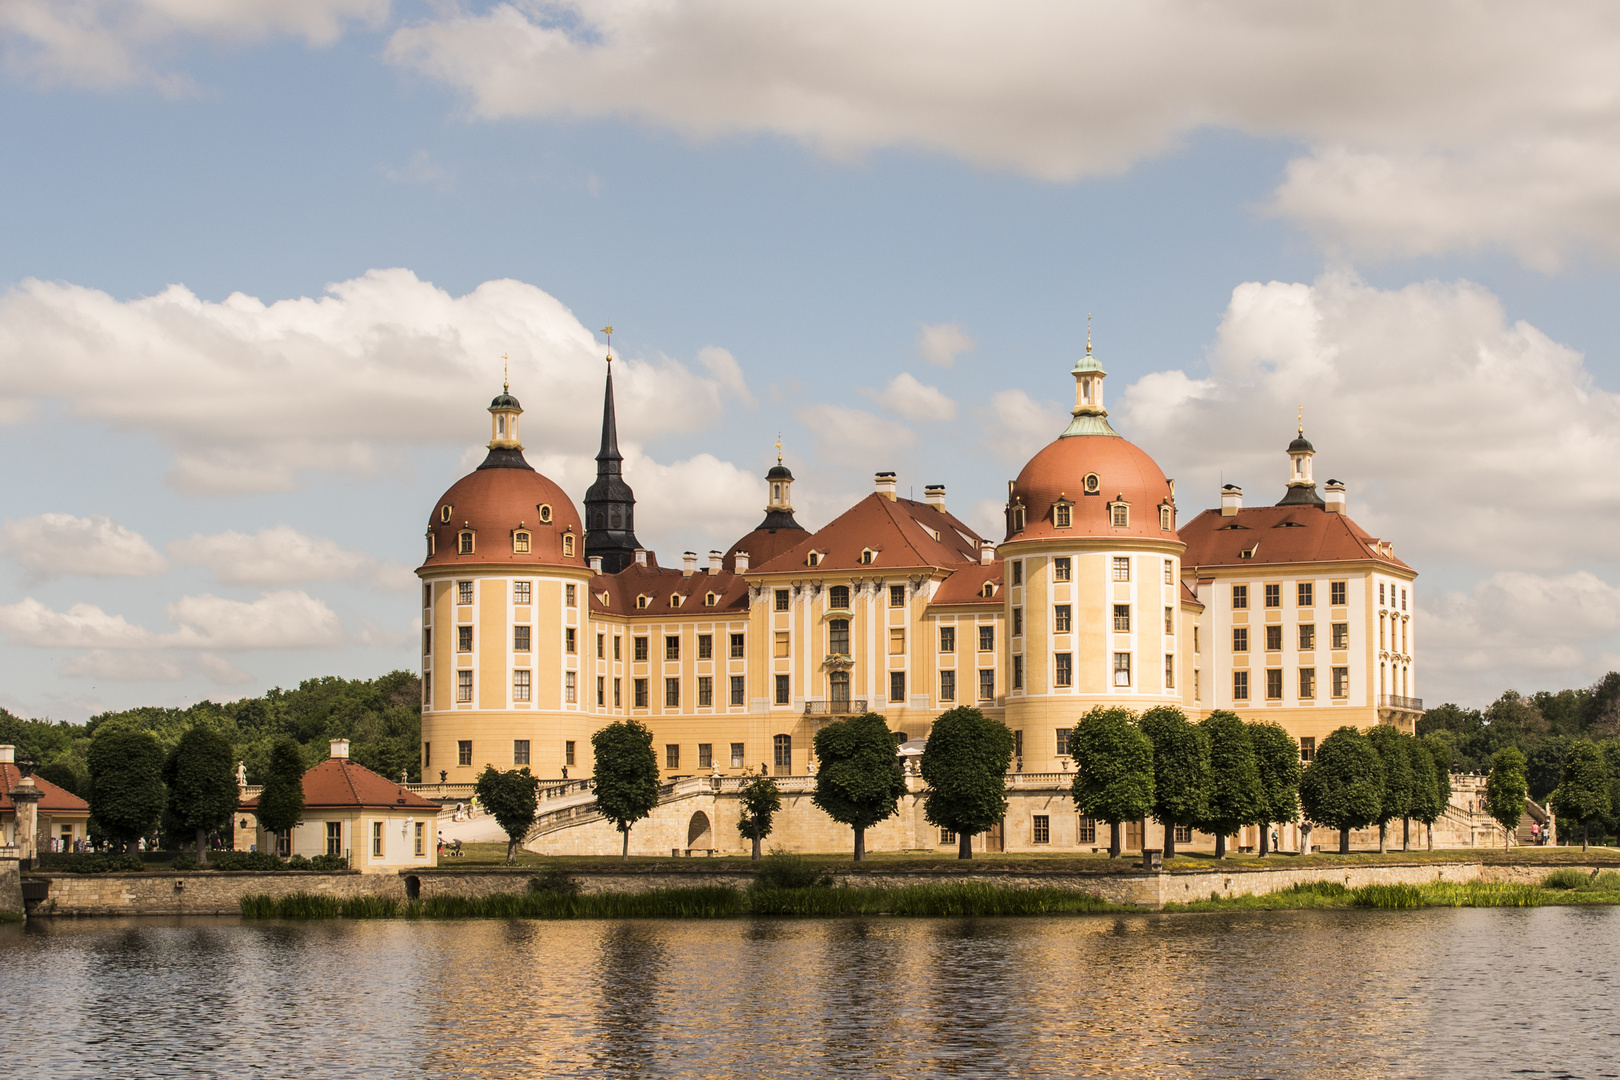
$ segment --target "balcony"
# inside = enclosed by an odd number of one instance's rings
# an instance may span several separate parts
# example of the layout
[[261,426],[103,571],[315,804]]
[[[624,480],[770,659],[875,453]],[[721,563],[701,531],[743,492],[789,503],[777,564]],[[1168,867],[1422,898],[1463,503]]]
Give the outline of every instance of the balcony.
[[804,716],[830,715],[861,715],[868,711],[868,699],[806,699],[804,705]]
[[1379,695],[1379,707],[1423,713],[1424,709],[1422,699],[1418,698],[1390,695]]

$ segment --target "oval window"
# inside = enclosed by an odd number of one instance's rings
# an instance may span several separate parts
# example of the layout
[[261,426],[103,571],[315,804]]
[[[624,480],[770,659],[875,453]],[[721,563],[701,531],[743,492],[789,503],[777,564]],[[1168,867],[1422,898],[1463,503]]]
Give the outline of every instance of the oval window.
[[1094,473],[1090,473],[1085,476],[1083,481],[1084,491],[1088,494],[1096,494],[1100,489],[1100,477]]
[[552,507],[548,504],[539,504],[538,509],[541,523],[550,523],[552,519]]
[[441,506],[440,515],[440,519],[442,523],[447,523],[451,520],[452,508],[450,504],[445,504]]

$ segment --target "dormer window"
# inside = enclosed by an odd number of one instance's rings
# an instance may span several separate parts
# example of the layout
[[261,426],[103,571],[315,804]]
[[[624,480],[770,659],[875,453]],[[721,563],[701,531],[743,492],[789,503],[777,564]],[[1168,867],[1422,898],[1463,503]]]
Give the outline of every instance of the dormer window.
[[1058,528],[1068,528],[1072,526],[1072,514],[1073,504],[1065,500],[1054,504],[1053,513],[1054,525]]
[[1094,473],[1090,473],[1085,476],[1083,480],[1083,490],[1086,495],[1097,495],[1100,490],[1100,477]]
[[981,597],[989,598],[995,596],[995,587],[994,583],[986,581],[982,587],[981,592]]
[[552,507],[548,504],[539,504],[537,508],[539,515],[539,519],[542,524],[547,524],[551,523],[553,514]]
[[563,556],[566,558],[573,558],[575,550],[575,537],[570,533],[563,536]]
[[705,594],[705,606],[712,607],[717,605],[718,601],[718,595],[712,591]]
[[807,565],[813,567],[818,566],[821,560],[821,553],[813,550],[808,555],[806,561]]
[[474,533],[468,529],[459,533],[459,540],[458,553],[464,555],[469,555],[474,553]]
[[526,554],[530,552],[531,546],[531,533],[521,530],[514,533],[513,538],[513,547],[514,553],[521,554]]
[[636,605],[637,609],[644,609],[649,608],[651,597],[643,594],[636,597]]
[[870,548],[865,548],[861,551],[859,562],[863,565],[871,565],[875,563],[876,552]]
[[1110,519],[1112,527],[1129,527],[1129,504],[1123,501],[1116,501],[1109,504]]
[[1174,514],[1173,507],[1167,503],[1160,506],[1160,529],[1166,531],[1173,531],[1174,527]]
[[669,599],[669,606],[672,608],[677,608],[681,607],[684,600],[684,596],[677,594],[672,594]]
[[1025,508],[1021,505],[1017,505],[1012,512],[1012,527],[1014,532],[1020,532],[1024,530],[1025,526]]
[[431,531],[426,534],[427,550],[427,556],[430,558],[436,553],[436,547],[435,536]]

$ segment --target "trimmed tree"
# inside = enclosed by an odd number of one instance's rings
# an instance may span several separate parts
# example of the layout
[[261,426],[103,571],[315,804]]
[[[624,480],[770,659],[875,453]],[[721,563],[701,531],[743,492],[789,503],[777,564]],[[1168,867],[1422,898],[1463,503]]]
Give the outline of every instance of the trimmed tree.
[[1248,723],[1247,727],[1259,775],[1262,810],[1260,826],[1259,856],[1266,857],[1269,853],[1269,830],[1272,823],[1291,823],[1299,817],[1299,785],[1302,771],[1299,744],[1276,722],[1257,721]]
[[659,793],[659,773],[650,730],[635,719],[612,723],[594,733],[591,738],[595,762],[593,779],[597,810],[614,823],[623,836],[621,858],[627,859],[629,831],[635,822],[647,817],[657,805]]
[[1211,762],[1211,789],[1205,816],[1201,823],[1202,829],[1215,835],[1217,860],[1226,858],[1226,839],[1246,825],[1260,823],[1265,812],[1264,800],[1259,771],[1247,725],[1239,716],[1227,710],[1215,710],[1199,724],[1209,738]]
[[272,742],[267,758],[265,775],[258,801],[257,817],[260,825],[274,836],[288,832],[302,821],[305,806],[302,782],[305,769],[300,746],[290,735],[281,735]]
[[1410,810],[1411,818],[1424,824],[1429,850],[1433,850],[1433,826],[1445,812],[1450,797],[1449,767],[1438,759],[1433,748],[1425,740],[1413,739],[1407,746],[1412,765],[1413,783]]
[[1367,737],[1379,755],[1383,776],[1383,791],[1379,813],[1374,819],[1379,827],[1379,846],[1381,854],[1387,853],[1387,827],[1390,822],[1397,819],[1406,820],[1410,815],[1414,779],[1412,763],[1406,744],[1408,738],[1391,725],[1379,724],[1369,730]]
[[1175,831],[1178,826],[1193,826],[1205,818],[1211,783],[1211,769],[1208,737],[1200,726],[1189,721],[1181,710],[1173,706],[1158,706],[1143,713],[1137,725],[1151,742],[1154,780],[1152,815],[1164,828],[1164,859],[1172,859],[1175,854]]
[[1486,810],[1493,819],[1503,827],[1505,835],[1504,848],[1509,848],[1524,812],[1527,794],[1526,758],[1516,747],[1505,746],[1495,752],[1486,786]]
[[486,810],[491,813],[508,837],[507,863],[514,863],[517,848],[532,826],[538,809],[538,788],[541,782],[526,766],[519,770],[498,771],[491,765],[487,765],[475,784],[475,793]]
[[1307,819],[1340,831],[1340,854],[1349,854],[1349,835],[1352,830],[1366,827],[1376,819],[1382,807],[1382,766],[1378,754],[1366,737],[1354,727],[1344,726],[1334,731],[1317,748],[1313,761],[1303,770],[1300,787],[1302,809]]
[[864,830],[896,814],[899,797],[905,793],[904,771],[897,755],[894,738],[882,714],[869,713],[828,724],[815,734],[814,748],[819,764],[813,803],[835,820],[854,830],[854,861],[863,861],[865,853]]
[[762,857],[762,840],[772,832],[774,814],[780,810],[781,802],[779,789],[773,778],[761,773],[739,791],[743,813],[738,825],[739,833],[752,841],[752,860],[759,861]]
[[132,853],[137,850],[138,840],[158,824],[165,806],[163,776],[165,757],[158,739],[149,731],[116,724],[99,727],[93,736],[86,756],[90,779],[90,813],[101,833],[121,843]]
[[1134,714],[1124,707],[1095,707],[1071,730],[1068,747],[1078,770],[1071,791],[1078,813],[1110,824],[1110,859],[1119,857],[1121,850],[1121,822],[1144,818],[1154,807],[1153,743],[1136,724]]
[[168,787],[168,810],[180,827],[195,831],[197,861],[201,866],[207,863],[207,833],[228,823],[241,798],[233,768],[234,752],[231,743],[216,729],[205,724],[196,724],[184,733],[165,762],[164,779]]
[[1594,820],[1604,820],[1610,812],[1609,777],[1603,754],[1597,746],[1588,740],[1578,740],[1571,744],[1566,755],[1561,780],[1550,801],[1557,816],[1579,822],[1582,827],[1583,851],[1588,849],[1590,824]]
[[959,859],[972,859],[971,836],[989,829],[1004,818],[1008,802],[1005,779],[1014,748],[1014,737],[1003,722],[985,717],[977,708],[960,707],[942,714],[931,727],[921,765],[921,774],[928,786],[924,801],[925,819],[933,825],[954,831],[959,839]]

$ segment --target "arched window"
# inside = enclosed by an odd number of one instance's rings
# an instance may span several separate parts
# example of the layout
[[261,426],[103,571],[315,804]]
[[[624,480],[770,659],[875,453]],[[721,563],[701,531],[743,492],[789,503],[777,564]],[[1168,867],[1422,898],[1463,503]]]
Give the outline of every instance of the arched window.
[[776,734],[773,739],[774,759],[774,770],[777,775],[791,775],[792,763],[792,737],[787,734]]
[[807,557],[807,565],[813,567],[819,565],[820,559],[821,557],[819,552],[811,551]]
[[526,531],[518,531],[514,533],[513,542],[514,553],[523,554],[529,553],[531,534]]
[[606,529],[606,516],[601,511],[597,511],[594,516],[594,522],[593,527],[598,530]]
[[840,671],[831,673],[829,677],[829,702],[831,711],[848,711],[850,699],[850,678],[848,673]]
[[622,513],[618,507],[611,510],[611,528],[615,529],[619,529],[623,527]]

